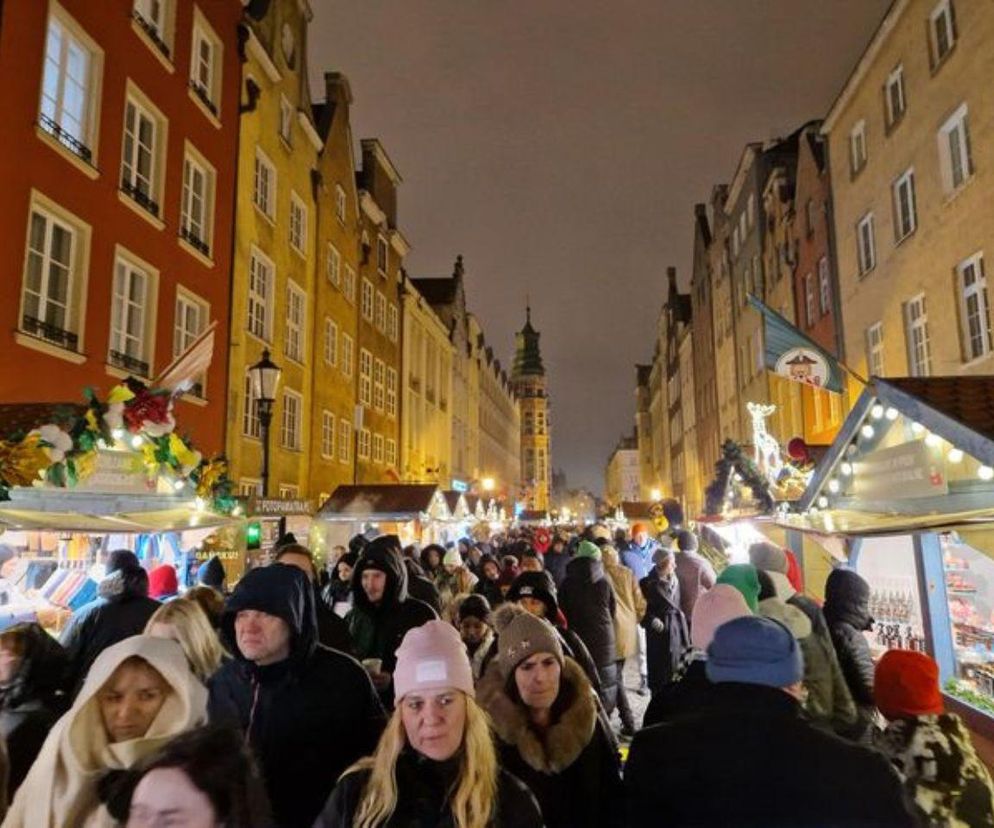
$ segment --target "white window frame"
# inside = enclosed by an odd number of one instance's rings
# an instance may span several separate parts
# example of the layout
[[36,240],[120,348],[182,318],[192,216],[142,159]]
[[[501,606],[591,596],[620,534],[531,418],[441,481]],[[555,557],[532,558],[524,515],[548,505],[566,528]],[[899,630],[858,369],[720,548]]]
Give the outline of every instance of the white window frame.
[[298,363],[304,363],[306,351],[307,296],[304,290],[292,280],[287,279],[286,288],[286,311],[284,335],[284,356]]
[[372,381],[373,359],[372,353],[363,347],[359,353],[359,389],[358,400],[361,405],[370,406],[372,399]]
[[300,486],[289,484],[280,484],[278,490],[279,497],[285,499],[299,498]]
[[812,273],[808,272],[804,277],[805,320],[808,327],[813,327],[816,321],[815,310],[814,277]]
[[[120,185],[123,192],[151,215],[160,218],[163,212],[166,152],[168,141],[168,120],[143,92],[129,79],[127,83],[124,110]],[[135,133],[136,126],[140,129],[142,117],[152,125],[152,144],[150,148],[144,145]],[[149,169],[145,172],[141,170],[141,158],[144,150],[149,159]],[[135,121],[131,122],[128,116],[129,110],[134,113]]]
[[276,167],[268,156],[258,145],[255,154],[253,188],[253,203],[262,214],[272,222],[275,218],[278,182]]
[[[162,44],[165,50],[165,56],[169,58],[172,50],[169,32],[171,21],[172,4],[171,0],[133,0],[133,14],[140,16],[145,25],[140,22],[138,24],[143,34],[147,37],[155,36]],[[159,11],[157,19],[153,9],[158,4]],[[149,33],[146,27],[153,29],[154,33]]]
[[382,333],[386,333],[386,312],[387,302],[385,294],[380,291],[376,291],[375,297],[374,314],[374,326]]
[[336,184],[335,191],[335,211],[336,217],[340,224],[344,225],[346,218],[346,207],[347,199],[345,190],[340,184]]
[[[210,318],[210,303],[178,284],[174,309],[173,348],[172,355],[174,359],[180,356],[204,331]],[[201,399],[206,398],[206,388],[207,374],[205,372],[198,376],[193,389],[189,393]],[[196,325],[192,328],[187,324],[191,316],[196,316]]]
[[[933,66],[938,67],[951,53],[956,44],[958,37],[951,0],[939,0],[931,12],[929,18],[929,27],[932,50]],[[939,26],[940,20],[943,21],[948,41],[943,49],[939,39],[940,31]]]
[[397,458],[397,449],[396,440],[392,438],[387,438],[385,444],[385,451],[384,460],[387,465],[392,466],[396,466]]
[[294,108],[291,102],[285,95],[281,94],[280,99],[278,133],[280,138],[288,148],[293,148],[293,122]]
[[331,460],[335,458],[336,431],[337,425],[335,415],[326,409],[322,411],[321,454],[322,458]]
[[360,306],[362,318],[368,322],[372,322],[374,311],[373,307],[374,303],[374,290],[372,282],[363,277],[361,287],[361,302]]
[[[250,252],[249,283],[246,327],[249,333],[270,344],[273,338],[273,317],[272,308],[275,302],[276,271],[274,262],[253,245]],[[260,273],[264,276],[264,280],[260,282]],[[264,287],[264,291],[259,290],[260,285]]]
[[343,332],[342,335],[341,368],[343,375],[347,377],[352,377],[354,369],[354,341],[351,336]]
[[828,260],[827,256],[822,256],[818,262],[819,297],[820,305],[820,311],[822,316],[827,315],[831,309],[831,280]]
[[242,436],[257,439],[261,439],[261,420],[258,413],[258,402],[254,395],[254,384],[251,377],[246,373],[242,398],[243,405],[242,412]]
[[384,461],[384,438],[382,434],[378,433],[374,433],[372,436],[372,461],[381,465]]
[[879,321],[866,328],[865,336],[867,367],[868,375],[873,376],[882,376],[884,372],[884,350],[883,323]]
[[904,303],[903,308],[906,344],[907,348],[909,376],[920,377],[928,377],[931,372],[931,357],[925,293],[919,293]]
[[386,277],[389,269],[389,244],[384,236],[378,234],[377,241],[377,248],[376,252],[377,260],[377,271],[382,277]]
[[[149,264],[118,245],[115,255],[110,304],[111,316],[107,364],[126,373],[141,377],[150,377],[154,370],[154,350],[158,271]],[[121,364],[122,357],[137,360],[147,365],[144,373],[126,364]],[[137,301],[133,300],[133,282],[136,278],[141,280],[141,298]]]
[[343,294],[348,302],[354,305],[356,298],[356,271],[350,264],[346,263],[344,268],[343,289]]
[[397,306],[391,303],[388,308],[387,313],[387,334],[390,341],[395,343],[398,341],[399,329],[399,314]]
[[895,243],[900,243],[913,234],[917,228],[917,216],[914,180],[914,168],[909,168],[892,183],[892,192],[894,219]]
[[751,230],[755,223],[756,202],[755,195],[751,193],[748,197],[747,201],[746,216],[746,224],[747,230]]
[[849,135],[850,169],[851,177],[856,175],[867,165],[868,155],[866,137],[866,124],[865,119],[861,119],[852,128]]
[[[223,43],[198,6],[194,5],[194,16],[191,42],[190,93],[195,102],[206,110],[211,117],[218,119],[221,111],[222,72],[223,62]],[[205,44],[209,50],[209,58],[205,64],[201,48]]]
[[386,370],[385,363],[382,359],[376,358],[374,362],[373,383],[373,407],[379,411],[383,411],[385,406],[385,374]]
[[858,222],[856,226],[856,233],[859,275],[863,277],[874,269],[876,264],[874,214],[868,211]]
[[351,444],[353,439],[352,426],[351,421],[345,418],[339,418],[338,430],[338,458],[340,463],[346,464],[350,462],[352,450]]
[[283,400],[281,422],[281,446],[285,449],[299,452],[302,448],[303,402],[303,396],[294,390],[284,388],[283,393]]
[[992,339],[990,311],[983,254],[978,252],[957,264],[957,286],[960,305],[961,328],[964,358],[968,362],[988,356],[992,350]]
[[261,496],[262,492],[262,484],[261,480],[253,478],[243,477],[239,479],[238,490],[238,494],[243,497]]
[[358,439],[358,450],[357,455],[359,459],[368,461],[370,459],[371,443],[371,434],[370,429],[364,427],[359,430]]
[[884,89],[886,121],[888,128],[895,126],[905,113],[907,108],[903,72],[903,65],[899,65],[888,75]]
[[337,367],[338,361],[338,326],[336,322],[329,317],[325,317],[324,324],[324,341],[323,354],[325,364],[333,367]]
[[306,257],[308,234],[309,211],[308,206],[296,192],[291,189],[289,232],[290,245],[300,255]]
[[386,370],[386,382],[385,405],[386,414],[395,419],[397,412],[397,395],[398,375],[396,369],[389,367]]
[[342,258],[340,253],[336,247],[329,241],[327,245],[326,268],[326,273],[328,281],[336,288],[341,288],[341,276]]
[[973,163],[971,145],[969,133],[968,108],[967,104],[963,102],[938,130],[938,142],[941,173],[944,191],[948,194],[953,194],[970,181],[975,171]]
[[[214,234],[214,220],[216,197],[216,170],[196,148],[187,140],[185,146],[181,200],[180,227],[180,238],[204,256],[211,257]],[[195,174],[201,175],[204,190],[200,195],[201,220],[197,227],[192,216],[197,196],[194,190],[193,183]]]

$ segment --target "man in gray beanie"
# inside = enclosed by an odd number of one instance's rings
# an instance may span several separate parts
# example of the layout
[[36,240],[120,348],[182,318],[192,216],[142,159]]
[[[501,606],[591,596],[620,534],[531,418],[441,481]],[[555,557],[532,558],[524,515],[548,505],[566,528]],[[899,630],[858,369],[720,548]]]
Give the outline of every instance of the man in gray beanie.
[[802,715],[803,658],[797,641],[785,626],[774,620],[750,615],[731,620],[718,627],[707,651],[707,676],[713,684],[714,702],[694,715],[642,730],[633,740],[625,773],[629,825],[762,826],[809,828],[849,825],[912,826],[916,824],[907,807],[900,782],[883,757],[810,725]]

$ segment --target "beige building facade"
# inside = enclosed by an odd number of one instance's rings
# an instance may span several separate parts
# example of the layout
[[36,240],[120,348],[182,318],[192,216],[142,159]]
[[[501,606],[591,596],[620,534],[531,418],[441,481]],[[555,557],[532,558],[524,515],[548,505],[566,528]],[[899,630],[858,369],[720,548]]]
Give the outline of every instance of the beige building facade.
[[640,479],[640,468],[637,435],[633,435],[622,438],[611,454],[605,470],[605,499],[609,507],[615,507],[622,502],[632,502],[641,500]]

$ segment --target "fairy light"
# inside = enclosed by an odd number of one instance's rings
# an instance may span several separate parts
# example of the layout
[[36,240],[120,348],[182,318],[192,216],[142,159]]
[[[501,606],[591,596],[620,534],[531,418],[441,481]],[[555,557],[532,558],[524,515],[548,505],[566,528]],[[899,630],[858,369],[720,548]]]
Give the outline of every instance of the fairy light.
[[930,433],[926,436],[925,441],[926,445],[930,447],[937,447],[941,444],[942,440],[940,436],[933,433]]
[[994,478],[994,468],[986,465],[980,465],[977,471],[978,478],[984,481],[989,481]]
[[885,415],[887,420],[892,421],[896,420],[899,413],[896,408],[888,407],[886,410]]
[[874,436],[875,432],[874,428],[870,424],[866,424],[862,426],[861,431],[862,436],[867,439],[870,439]]
[[826,508],[828,505],[828,499],[824,496],[820,496],[818,499],[818,507],[822,509]]
[[880,404],[875,404],[871,410],[871,415],[873,419],[877,420],[881,419],[884,415],[884,407]]
[[828,488],[831,493],[836,494],[839,492],[841,487],[839,481],[834,478],[828,481]]
[[143,440],[140,435],[134,435],[131,439],[130,443],[133,449],[138,449],[142,446]]
[[843,462],[840,466],[840,471],[843,475],[847,476],[851,476],[853,472],[853,467],[851,463],[847,462]]
[[957,448],[951,448],[948,453],[948,461],[955,464],[959,463],[964,459],[964,455],[963,451]]
[[125,433],[123,429],[119,428],[114,428],[111,433],[113,438],[118,441],[123,440]]
[[912,432],[916,435],[921,435],[925,431],[925,427],[920,423],[914,421],[911,425]]

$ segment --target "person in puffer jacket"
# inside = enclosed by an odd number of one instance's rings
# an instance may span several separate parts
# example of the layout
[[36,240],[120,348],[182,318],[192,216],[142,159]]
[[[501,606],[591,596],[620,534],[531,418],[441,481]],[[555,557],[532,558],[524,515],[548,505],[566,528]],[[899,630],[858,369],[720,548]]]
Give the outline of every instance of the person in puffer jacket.
[[968,732],[958,716],[945,712],[939,684],[938,666],[932,658],[922,653],[904,650],[890,650],[882,656],[876,668],[874,692],[878,709],[889,722],[885,730],[874,735],[874,746],[887,757],[900,776],[925,825],[931,828],[994,828],[994,786],[987,768],[977,755]]
[[840,568],[832,571],[826,581],[824,614],[840,666],[857,711],[857,723],[851,735],[858,740],[868,739],[876,716],[876,707],[873,694],[874,666],[868,642],[863,634],[872,628],[874,621],[869,611],[870,588],[868,583],[854,571]]

